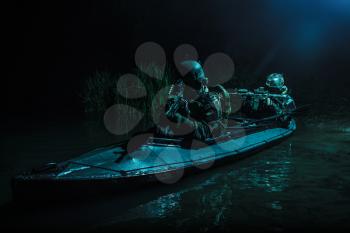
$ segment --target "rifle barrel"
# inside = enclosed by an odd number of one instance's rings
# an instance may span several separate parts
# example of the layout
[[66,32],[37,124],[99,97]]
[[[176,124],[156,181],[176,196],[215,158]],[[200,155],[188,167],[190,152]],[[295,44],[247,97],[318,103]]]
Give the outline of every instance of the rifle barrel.
[[247,96],[258,96],[267,97],[282,98],[287,98],[287,95],[283,94],[278,94],[262,93],[228,93],[231,95]]

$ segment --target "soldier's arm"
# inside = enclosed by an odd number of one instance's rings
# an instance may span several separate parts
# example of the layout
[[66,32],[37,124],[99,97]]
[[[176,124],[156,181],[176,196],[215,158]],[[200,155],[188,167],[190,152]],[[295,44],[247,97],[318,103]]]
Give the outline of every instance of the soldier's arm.
[[177,97],[174,97],[169,99],[166,107],[166,114],[167,118],[173,122],[177,123],[181,123],[186,124],[186,125],[192,127],[190,128],[195,128],[196,126],[196,122],[183,115],[185,113],[189,113],[188,107],[186,102]]

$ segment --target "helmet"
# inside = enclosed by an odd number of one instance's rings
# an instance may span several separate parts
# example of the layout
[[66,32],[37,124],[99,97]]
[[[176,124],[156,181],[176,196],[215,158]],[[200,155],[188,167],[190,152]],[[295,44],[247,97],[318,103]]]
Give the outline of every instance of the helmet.
[[284,78],[282,74],[274,73],[269,75],[268,75],[266,83],[266,87],[267,86],[271,88],[275,88],[279,89],[283,88],[284,84]]
[[181,64],[181,69],[185,75],[182,78],[183,82],[187,85],[197,90],[201,88],[203,84],[207,84],[208,80],[205,76],[205,75],[204,71],[202,67],[197,61],[191,60],[186,60],[188,61],[183,61]]

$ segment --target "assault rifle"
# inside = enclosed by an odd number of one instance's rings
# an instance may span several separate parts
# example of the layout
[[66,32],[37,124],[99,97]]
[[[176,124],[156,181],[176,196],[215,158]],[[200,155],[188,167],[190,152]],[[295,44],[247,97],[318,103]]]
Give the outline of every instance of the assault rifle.
[[262,88],[257,88],[259,89],[254,90],[254,92],[246,90],[247,89],[240,89],[234,92],[228,93],[232,96],[249,97],[254,97],[267,98],[271,97],[277,99],[285,99],[289,96],[286,94],[272,94],[270,93],[266,90]]

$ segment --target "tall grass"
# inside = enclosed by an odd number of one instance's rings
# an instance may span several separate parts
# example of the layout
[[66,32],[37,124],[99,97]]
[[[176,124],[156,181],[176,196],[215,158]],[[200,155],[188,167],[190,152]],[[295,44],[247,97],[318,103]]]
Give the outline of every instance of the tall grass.
[[[121,76],[108,72],[97,72],[87,79],[84,88],[82,96],[84,104],[85,112],[94,115],[99,116],[103,115],[108,108],[115,104],[122,104],[127,105],[136,109],[144,115],[137,129],[143,130],[153,126],[152,113],[160,110],[162,105],[164,105],[167,97],[167,90],[171,84],[174,76],[172,70],[169,66],[166,66],[165,70],[163,71],[153,64],[139,69],[135,69],[134,74],[138,77],[140,85],[136,85],[127,88],[132,88],[132,92],[136,93],[145,91],[145,96],[138,98],[128,98],[117,90],[118,81]],[[130,110],[128,113],[123,113],[124,116],[130,116],[126,118],[122,117],[124,122],[120,122],[120,124],[128,124],[130,120],[134,118],[135,111]],[[148,76],[151,73],[153,77]]]

